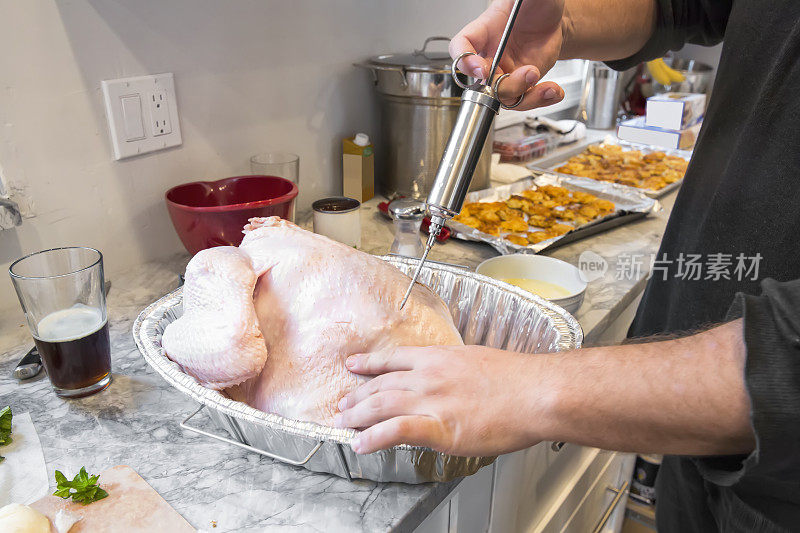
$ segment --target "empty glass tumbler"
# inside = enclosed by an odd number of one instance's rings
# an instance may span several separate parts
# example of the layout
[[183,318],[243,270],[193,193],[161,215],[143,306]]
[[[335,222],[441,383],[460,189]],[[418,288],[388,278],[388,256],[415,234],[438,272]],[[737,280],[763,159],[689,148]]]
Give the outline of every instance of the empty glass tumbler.
[[287,152],[269,152],[252,156],[250,160],[252,173],[258,175],[278,176],[289,180],[299,186],[299,156],[295,154]]

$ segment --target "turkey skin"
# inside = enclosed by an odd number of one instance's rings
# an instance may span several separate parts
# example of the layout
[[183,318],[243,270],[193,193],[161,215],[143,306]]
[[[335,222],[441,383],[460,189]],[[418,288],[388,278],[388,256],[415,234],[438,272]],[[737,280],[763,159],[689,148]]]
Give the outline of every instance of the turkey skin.
[[400,346],[459,345],[464,344],[443,301],[427,288],[417,283],[402,311],[398,309],[410,279],[385,261],[301,228],[278,217],[252,218],[244,230],[245,236],[239,247],[215,247],[197,253],[187,265],[183,299],[184,314],[166,328],[162,340],[166,355],[206,387],[223,390],[232,398],[262,410],[289,418],[331,425],[338,400],[367,379],[349,372],[344,365],[346,356]]

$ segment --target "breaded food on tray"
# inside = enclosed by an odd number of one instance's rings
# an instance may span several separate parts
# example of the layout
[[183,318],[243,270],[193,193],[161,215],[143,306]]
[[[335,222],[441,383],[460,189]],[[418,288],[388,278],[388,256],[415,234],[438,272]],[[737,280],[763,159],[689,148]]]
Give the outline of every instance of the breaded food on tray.
[[670,155],[660,151],[645,153],[639,150],[627,150],[616,144],[594,144],[589,146],[581,153],[572,157],[554,170],[560,173],[589,178],[657,191],[683,178],[689,161],[681,157]]
[[504,235],[504,239],[516,245],[525,246],[538,243],[564,234],[595,219],[611,214],[615,211],[615,204],[611,201],[599,198],[589,193],[570,190],[556,185],[544,185],[522,191],[503,201],[466,203],[454,220],[489,235],[496,236]]

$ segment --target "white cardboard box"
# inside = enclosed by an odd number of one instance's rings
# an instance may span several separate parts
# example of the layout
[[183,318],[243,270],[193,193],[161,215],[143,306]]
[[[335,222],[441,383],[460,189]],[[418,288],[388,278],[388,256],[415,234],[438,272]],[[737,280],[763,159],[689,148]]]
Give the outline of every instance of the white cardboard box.
[[664,93],[647,98],[645,125],[672,130],[683,130],[695,124],[703,118],[706,102],[706,94],[686,93]]
[[619,124],[617,132],[618,138],[633,143],[652,145],[670,149],[679,149],[686,150],[691,149],[694,145],[700,130],[702,122],[698,122],[688,128],[681,130],[670,130],[662,128],[653,127],[646,125],[644,117],[638,117]]

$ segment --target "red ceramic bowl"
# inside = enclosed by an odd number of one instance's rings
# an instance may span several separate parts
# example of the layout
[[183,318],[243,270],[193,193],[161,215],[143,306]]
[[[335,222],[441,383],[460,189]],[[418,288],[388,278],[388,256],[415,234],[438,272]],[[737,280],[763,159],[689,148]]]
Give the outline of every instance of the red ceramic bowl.
[[232,177],[215,181],[202,181],[183,184],[172,188],[166,192],[165,197],[169,215],[181,241],[191,254],[210,247],[226,245],[238,246],[243,238],[242,230],[249,218],[256,217],[279,216],[290,221],[298,189],[295,184],[281,177],[254,175]]

